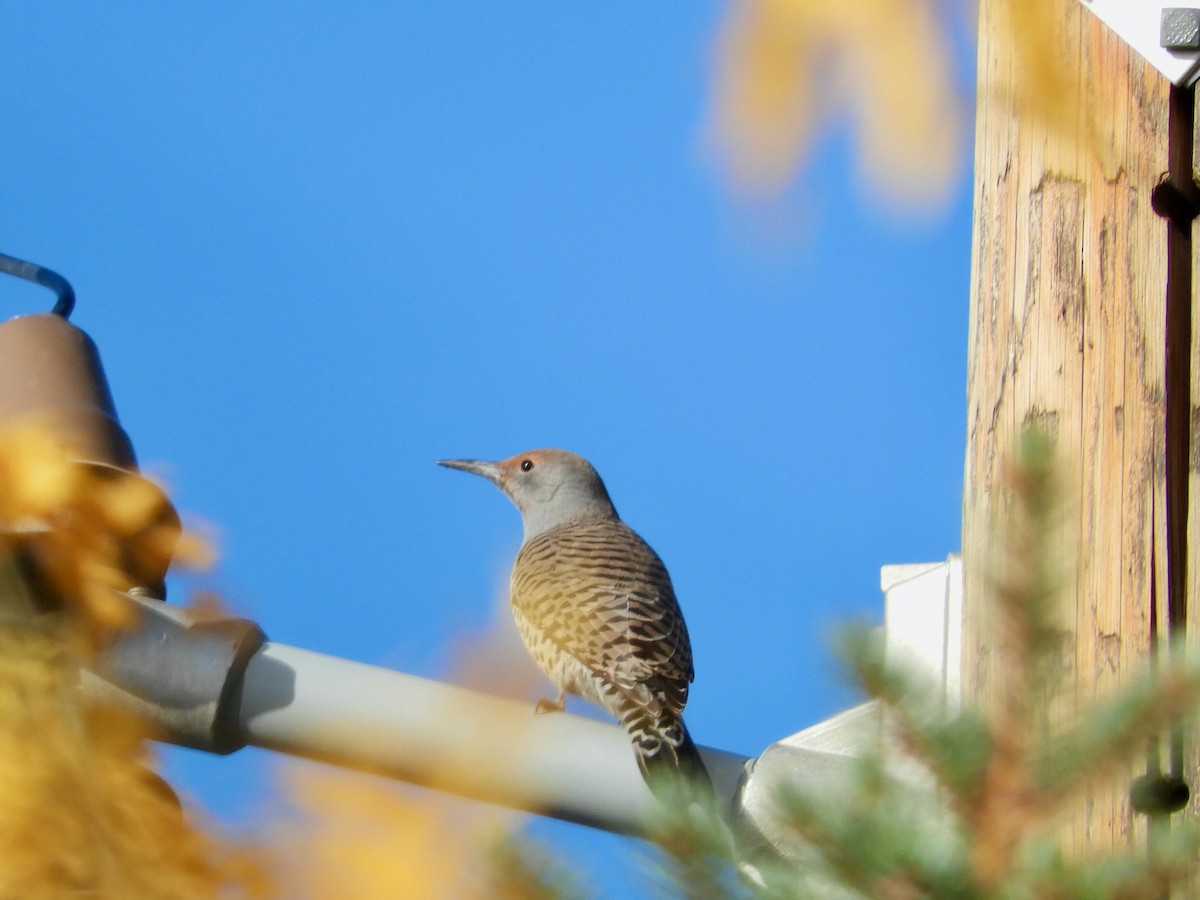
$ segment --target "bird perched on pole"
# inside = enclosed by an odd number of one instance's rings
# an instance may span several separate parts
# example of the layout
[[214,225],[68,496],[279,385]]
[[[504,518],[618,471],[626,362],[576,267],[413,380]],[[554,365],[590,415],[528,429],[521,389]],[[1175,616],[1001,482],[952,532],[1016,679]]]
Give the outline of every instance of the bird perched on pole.
[[540,448],[497,462],[455,459],[438,461],[440,465],[478,474],[498,486],[521,510],[525,537],[513,567],[510,584],[512,610],[519,633],[536,663],[560,691],[556,701],[541,700],[537,711],[563,710],[566,692],[581,696],[612,714],[629,733],[640,770],[653,788],[661,772],[678,771],[708,783],[708,775],[681,717],[694,673],[688,632],[665,566],[651,547],[620,519],[597,472],[584,458],[562,450]]

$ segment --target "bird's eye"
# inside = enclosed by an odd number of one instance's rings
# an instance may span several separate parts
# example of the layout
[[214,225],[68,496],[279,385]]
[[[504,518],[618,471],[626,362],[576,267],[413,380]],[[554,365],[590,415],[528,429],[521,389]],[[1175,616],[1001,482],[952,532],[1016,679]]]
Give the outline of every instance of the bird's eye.
[[534,463],[529,459],[524,459],[520,464],[520,469],[524,472],[528,472],[534,467]]

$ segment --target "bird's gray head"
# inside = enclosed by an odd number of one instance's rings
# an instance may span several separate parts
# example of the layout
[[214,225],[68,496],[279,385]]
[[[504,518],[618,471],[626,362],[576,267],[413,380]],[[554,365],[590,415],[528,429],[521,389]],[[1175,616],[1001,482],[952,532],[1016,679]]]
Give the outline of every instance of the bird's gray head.
[[498,462],[455,459],[437,461],[440,465],[481,475],[494,483],[510,497],[522,514],[526,541],[534,536],[564,523],[586,518],[618,518],[602,480],[589,462],[578,455],[557,449],[539,449],[529,451]]

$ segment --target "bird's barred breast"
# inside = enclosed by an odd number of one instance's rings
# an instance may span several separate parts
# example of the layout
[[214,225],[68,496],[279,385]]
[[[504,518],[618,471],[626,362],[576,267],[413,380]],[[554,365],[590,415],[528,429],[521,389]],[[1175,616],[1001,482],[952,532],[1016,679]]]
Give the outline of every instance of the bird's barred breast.
[[580,692],[579,687],[563,683],[555,676],[574,667],[555,657],[565,653],[585,667],[666,714],[677,717],[682,711],[693,674],[691,652],[686,627],[665,567],[653,550],[620,520],[602,519],[567,523],[531,538],[522,546],[511,575],[511,598],[523,638],[543,669],[564,688]]

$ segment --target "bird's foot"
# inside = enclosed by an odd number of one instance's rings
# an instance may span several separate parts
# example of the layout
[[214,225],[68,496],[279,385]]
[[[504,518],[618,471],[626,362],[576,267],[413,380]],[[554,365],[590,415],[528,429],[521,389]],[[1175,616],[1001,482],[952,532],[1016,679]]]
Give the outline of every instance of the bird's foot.
[[553,701],[545,698],[540,699],[535,707],[535,714],[556,713],[562,713],[565,709],[565,693],[560,693],[557,700]]

